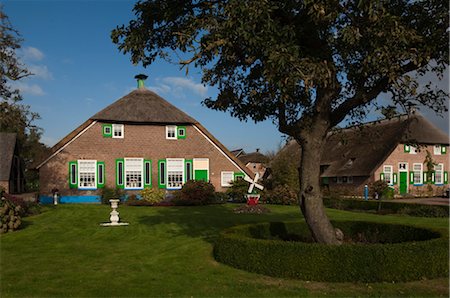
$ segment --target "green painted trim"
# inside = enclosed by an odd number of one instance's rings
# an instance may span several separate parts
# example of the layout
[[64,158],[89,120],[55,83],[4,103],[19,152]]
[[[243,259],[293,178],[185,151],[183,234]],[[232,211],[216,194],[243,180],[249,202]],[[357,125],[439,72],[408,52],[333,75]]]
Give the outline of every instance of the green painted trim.
[[238,180],[236,179],[242,178],[242,180],[245,176],[245,174],[241,172],[234,172],[234,181]]
[[[70,161],[69,164],[69,187],[70,189],[74,189],[78,188],[78,162],[76,161]],[[73,170],[72,168],[73,166]]]
[[[105,162],[98,162],[97,160],[97,188],[104,188],[105,186],[106,177],[105,176]],[[100,183],[100,174],[101,174],[103,179],[102,183]]]
[[446,171],[443,172],[444,178],[444,184],[448,184],[448,172]]
[[[144,183],[144,188],[148,188],[152,186],[152,161],[150,160],[144,159],[144,173],[143,173],[144,178],[143,185]],[[147,164],[149,167],[148,174],[147,173]],[[147,175],[149,176],[148,178]],[[148,184],[147,182],[148,179]]]
[[384,173],[380,173],[380,180],[383,181],[385,180],[385,176]]
[[[102,127],[102,133],[103,137],[107,138],[111,138],[112,136],[112,124],[103,124]],[[110,132],[108,133],[104,130],[108,127]]]
[[445,145],[441,145],[441,154],[446,154],[447,152],[447,147]]
[[411,148],[410,147],[409,145],[404,144],[404,153],[409,153]]
[[[177,139],[186,139],[186,132],[187,134],[186,126],[177,126]],[[180,135],[180,130],[183,130],[184,132],[184,134],[182,135]]]
[[209,175],[208,177],[209,171],[205,169],[203,170],[195,170],[194,173],[194,179],[197,181],[202,180],[206,182],[210,181],[209,180]]
[[[125,184],[124,181],[124,159],[122,158],[120,159],[116,159],[116,186],[119,188],[123,189]],[[122,171],[121,172],[123,173],[119,173],[119,168],[120,164],[122,165],[121,167]],[[119,178],[121,178],[121,184],[119,179]],[[121,174],[121,177],[118,176]]]
[[[166,174],[167,170],[166,165],[166,160],[164,159],[160,160],[158,160],[158,187],[161,188],[166,188]],[[163,171],[161,171],[161,167],[163,164]]]
[[[184,178],[185,176],[185,181],[183,182],[187,182],[188,180],[193,180],[193,160],[191,160],[185,159],[185,173]],[[188,169],[188,164],[190,165],[190,169]],[[191,179],[188,179],[188,173],[190,178]]]

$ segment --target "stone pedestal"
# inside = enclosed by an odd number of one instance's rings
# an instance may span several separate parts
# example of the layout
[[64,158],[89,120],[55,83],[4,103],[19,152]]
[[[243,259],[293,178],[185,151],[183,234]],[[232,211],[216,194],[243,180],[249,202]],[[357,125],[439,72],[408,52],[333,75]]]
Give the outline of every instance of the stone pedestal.
[[108,223],[103,223],[99,225],[104,226],[125,226],[130,224],[128,223],[119,222],[120,218],[119,217],[119,213],[116,209],[118,208],[119,199],[110,199],[109,201],[111,204],[111,208],[113,209],[110,213],[110,222]]

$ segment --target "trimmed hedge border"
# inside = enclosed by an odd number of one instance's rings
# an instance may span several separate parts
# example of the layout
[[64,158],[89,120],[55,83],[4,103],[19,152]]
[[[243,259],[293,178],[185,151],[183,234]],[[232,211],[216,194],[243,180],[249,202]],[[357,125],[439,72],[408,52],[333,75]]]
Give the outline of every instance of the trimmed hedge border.
[[[354,244],[328,245],[308,242],[309,231],[305,222],[275,223],[269,223],[238,226],[223,231],[214,246],[214,256],[216,260],[230,266],[252,272],[278,277],[317,281],[340,282],[379,282],[383,281],[396,282],[448,277],[449,271],[448,235],[443,231],[437,231],[405,225],[380,224],[376,223],[351,221],[337,221],[332,224],[343,230],[344,234],[356,235],[361,231],[369,231],[368,235],[378,234],[378,239],[371,239],[384,243],[368,244]],[[281,240],[302,240],[307,242]]]
[[367,200],[369,201],[362,200],[350,199],[336,198],[324,197],[323,202],[325,207],[334,209],[345,210],[375,211],[380,213],[389,214],[402,213],[402,209],[408,209],[412,211],[416,211],[420,212],[424,209],[435,209],[435,213],[439,213],[444,216],[432,216],[432,214],[428,216],[422,215],[424,217],[445,217],[449,215],[449,206],[439,205],[425,205],[413,203],[407,203],[379,200],[381,201]]

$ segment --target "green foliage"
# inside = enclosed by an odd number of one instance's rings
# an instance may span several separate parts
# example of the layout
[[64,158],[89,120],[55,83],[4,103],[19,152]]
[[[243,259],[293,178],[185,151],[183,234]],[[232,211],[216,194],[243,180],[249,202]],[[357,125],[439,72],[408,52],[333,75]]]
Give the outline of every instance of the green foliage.
[[227,189],[226,193],[230,199],[234,202],[238,202],[243,203],[247,201],[245,194],[246,195],[249,187],[249,183],[242,179],[237,179],[231,183],[231,187]]
[[376,282],[385,281],[392,282],[416,280],[449,276],[448,257],[448,238],[445,233],[409,226],[382,224],[363,222],[333,222],[333,225],[344,231],[344,235],[351,236],[352,240],[349,244],[335,245],[327,245],[315,243],[311,243],[307,225],[303,223],[269,223],[234,227],[223,232],[214,247],[214,255],[217,260],[228,265],[241,269],[271,276],[306,280],[340,282]]
[[215,190],[213,185],[209,182],[204,181],[200,180],[190,180],[183,185],[182,189],[174,193],[174,197],[172,201],[175,205],[190,206],[201,205],[205,205],[213,203],[215,198]]
[[105,187],[101,189],[101,203],[104,204],[108,205],[110,204],[109,200],[112,199],[118,199],[123,200],[124,196],[124,192],[123,189],[117,188],[119,187],[113,188]]
[[298,193],[293,190],[287,185],[281,185],[277,186],[273,189],[266,192],[265,193],[263,197],[263,201],[266,203],[270,204],[287,205],[294,205],[299,204],[298,195],[296,194]]
[[389,187],[387,183],[383,180],[377,180],[369,185],[369,190],[371,194],[375,197],[375,193],[378,194],[378,197],[380,199],[385,197],[382,195],[389,195]]
[[271,169],[272,177],[270,182],[271,184],[271,188],[287,185],[291,190],[298,192],[300,188],[299,186],[298,171],[300,156],[299,150],[296,150],[296,146],[287,146],[278,152],[275,156],[271,162]]
[[17,206],[12,202],[4,197],[0,197],[0,233],[6,233],[9,231],[14,231],[20,228],[22,222],[21,217],[22,208],[19,206]]
[[159,203],[164,200],[165,196],[165,192],[163,190],[154,188],[145,188],[140,192],[141,196],[142,200],[143,200],[151,204],[155,204]]
[[[432,180],[432,173],[434,170],[434,168],[437,164],[434,160],[431,153],[427,150],[426,151],[426,155],[425,159],[423,163],[425,166],[427,170],[427,183],[430,184],[431,184]],[[429,186],[429,192],[431,190],[432,192],[432,189]]]
[[[333,198],[325,198],[323,200],[325,207],[342,210],[376,212],[384,214],[406,214],[414,216],[421,216],[428,217],[428,215],[433,215],[429,217],[438,217],[434,215],[442,215],[442,217],[448,217],[449,211],[449,206],[427,206],[415,204],[387,201],[375,201],[369,200],[369,201],[349,199]],[[431,209],[434,211],[417,211],[415,210]]]

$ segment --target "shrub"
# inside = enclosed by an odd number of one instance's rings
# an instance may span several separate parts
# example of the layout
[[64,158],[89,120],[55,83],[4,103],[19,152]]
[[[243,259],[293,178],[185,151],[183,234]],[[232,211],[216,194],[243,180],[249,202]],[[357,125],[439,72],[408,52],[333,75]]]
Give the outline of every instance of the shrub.
[[142,199],[143,200],[153,205],[157,204],[163,201],[165,197],[165,191],[158,189],[149,188],[145,188],[140,192]]
[[40,213],[40,207],[38,203],[33,201],[27,201],[20,197],[15,196],[11,195],[5,193],[4,196],[7,200],[11,202],[15,207],[20,206],[19,215],[22,217],[38,214]]
[[387,183],[383,180],[377,180],[369,185],[369,188],[370,192],[375,199],[375,194],[378,194],[378,199],[384,198],[386,198],[382,196],[385,194],[388,195],[389,191],[389,187]]
[[354,243],[347,243],[340,245],[329,245],[313,243],[307,226],[304,222],[298,223],[271,223],[233,227],[222,232],[214,247],[214,257],[219,261],[228,265],[245,270],[277,277],[294,278],[305,280],[336,282],[355,282],[405,281],[446,277],[449,273],[448,260],[449,256],[447,232],[437,231],[402,225],[381,224],[362,222],[333,222],[334,226],[344,231],[344,235],[351,235]]
[[214,202],[214,198],[215,192],[214,187],[211,183],[200,180],[199,181],[191,180],[183,185],[182,189],[174,193],[174,196],[172,202],[176,205],[181,205],[185,206],[194,205],[205,205]]
[[0,197],[0,233],[5,233],[9,231],[13,231],[19,229],[22,221],[20,215],[22,211],[20,206],[15,206],[14,203],[4,197]]
[[118,199],[123,200],[124,192],[122,189],[118,188],[110,188],[106,187],[101,189],[101,203],[109,205],[110,204],[109,200],[112,199]]
[[448,211],[446,211],[442,208],[435,206],[425,206],[424,205],[414,208],[408,207],[404,207],[399,210],[398,213],[401,214],[420,217],[432,217],[436,218],[441,217],[447,217],[449,216]]
[[242,179],[238,179],[238,180],[232,182],[232,183],[231,187],[227,189],[226,193],[230,199],[234,202],[244,203],[247,200],[245,196],[247,194],[249,186],[248,182]]
[[244,205],[233,209],[233,212],[238,214],[242,213],[247,214],[258,214],[269,213],[270,211],[269,209],[261,205]]
[[298,204],[298,196],[296,192],[287,185],[279,185],[281,186],[277,186],[272,190],[265,192],[262,201],[269,204],[288,205],[294,205]]

